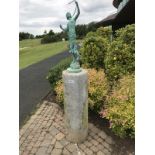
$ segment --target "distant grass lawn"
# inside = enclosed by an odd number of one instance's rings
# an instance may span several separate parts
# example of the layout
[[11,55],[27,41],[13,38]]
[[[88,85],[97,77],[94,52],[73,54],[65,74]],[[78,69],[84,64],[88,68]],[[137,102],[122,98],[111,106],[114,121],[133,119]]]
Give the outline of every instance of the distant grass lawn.
[[59,53],[67,49],[67,41],[63,42],[59,42],[47,44],[42,44],[40,43],[40,39],[27,39],[29,40],[24,40],[19,42],[19,68],[22,69],[27,67],[32,64],[36,63],[49,57]]

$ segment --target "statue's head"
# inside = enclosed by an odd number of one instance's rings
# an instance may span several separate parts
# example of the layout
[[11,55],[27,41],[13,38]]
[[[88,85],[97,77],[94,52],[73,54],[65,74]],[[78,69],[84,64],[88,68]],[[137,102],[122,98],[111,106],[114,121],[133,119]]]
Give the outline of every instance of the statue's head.
[[71,13],[69,12],[67,12],[66,15],[67,20],[71,19]]

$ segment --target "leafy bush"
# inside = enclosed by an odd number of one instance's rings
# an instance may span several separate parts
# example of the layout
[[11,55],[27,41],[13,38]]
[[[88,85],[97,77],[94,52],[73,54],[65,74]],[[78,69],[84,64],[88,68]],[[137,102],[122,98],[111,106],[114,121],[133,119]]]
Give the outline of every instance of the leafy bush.
[[87,36],[83,43],[83,46],[80,51],[82,63],[87,67],[90,68],[97,68],[95,69],[103,68],[104,66],[104,57],[107,50],[107,40],[102,38],[103,37],[95,36],[97,37],[90,36],[90,38],[88,33],[88,38]]
[[56,100],[58,104],[63,105],[64,99],[63,87],[63,83],[62,79],[60,80],[56,83],[55,89],[56,95]]
[[58,41],[58,39],[56,35],[45,35],[41,40],[41,44],[50,43]]
[[109,27],[101,27],[97,29],[96,34],[102,37],[107,39],[107,40],[111,41],[112,31],[113,30]]
[[86,38],[93,37],[98,37],[98,34],[96,32],[92,32],[92,31],[88,33],[87,32]]
[[132,47],[134,51],[135,47],[134,49],[135,41],[135,24],[132,24],[130,25],[125,26],[127,27],[121,28],[117,30],[115,35],[117,40],[122,40],[123,43],[134,45]]
[[106,99],[106,97],[108,94],[109,89],[108,82],[103,69],[98,70],[98,71],[94,69],[88,69],[88,98],[89,108],[94,111],[97,112],[100,110],[104,103]]
[[112,32],[111,28],[107,27],[99,27],[96,32],[89,32],[86,36],[85,40],[84,40],[82,49],[81,50],[81,55],[82,63],[87,67],[99,69],[100,68],[104,68],[104,61],[105,55],[108,49],[109,44],[110,46]]
[[68,58],[67,58],[63,60],[58,64],[54,67],[51,68],[47,76],[48,77],[46,77],[49,82],[52,88],[53,87],[57,84],[55,83],[62,78],[62,71],[68,68],[71,61],[71,57],[70,57]]
[[116,31],[116,36],[112,43],[111,44],[108,49],[108,52],[106,52],[106,56],[104,61],[105,63],[105,70],[109,81],[114,82],[124,75],[126,75],[134,73],[135,67],[135,38],[134,29],[134,25],[129,25],[124,28],[122,28]]
[[67,40],[67,36],[65,32],[62,32],[54,33],[53,30],[50,30],[48,34],[46,32],[43,36],[42,34],[41,44],[51,43],[59,41],[62,41],[63,37],[66,41]]
[[[103,70],[100,70],[98,71],[94,69],[88,69],[88,104],[90,109],[96,112],[98,112],[101,108],[103,105],[105,100],[108,93],[109,87]],[[62,80],[61,80],[57,82],[55,89],[56,95],[57,93],[56,100],[57,102],[62,105],[63,103],[63,85]]]
[[104,109],[100,112],[101,116],[107,118],[110,122],[110,126],[113,132],[121,137],[125,137],[129,136],[132,138],[134,137],[135,129],[135,120],[134,118],[135,114],[134,110],[135,96],[134,76],[135,75],[127,75],[129,76],[124,76],[119,80],[117,85],[113,90],[111,95],[107,98],[107,102]]

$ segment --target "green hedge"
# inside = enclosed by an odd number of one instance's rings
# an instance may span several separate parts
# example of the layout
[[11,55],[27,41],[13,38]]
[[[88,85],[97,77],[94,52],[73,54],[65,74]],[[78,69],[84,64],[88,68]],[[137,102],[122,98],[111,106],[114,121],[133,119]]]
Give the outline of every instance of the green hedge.
[[110,45],[107,52],[106,51],[106,56],[104,60],[105,64],[105,68],[106,74],[110,82],[112,82],[112,83],[116,81],[124,75],[126,75],[134,73],[135,69],[135,30],[134,25],[128,25],[124,28],[122,28],[116,31],[116,36]]
[[68,68],[70,64],[71,60],[71,57],[69,57],[63,60],[58,64],[50,69],[48,74],[47,77],[46,77],[50,84],[52,88],[56,85],[56,82],[62,78],[62,71]]
[[105,56],[105,52],[106,53],[108,44],[106,39],[101,38],[103,37],[97,36],[95,37],[87,35],[90,37],[86,37],[86,38],[83,43],[83,46],[80,51],[81,56],[81,60],[84,65],[89,68],[94,68],[98,69],[100,68],[104,68],[104,61],[103,61]]
[[98,28],[96,32],[89,32],[83,42],[83,46],[80,51],[82,63],[87,67],[99,69],[100,68],[105,68],[104,60],[106,53],[108,50],[109,44],[110,46],[112,32],[111,28],[107,27],[100,27],[102,28]]
[[102,37],[103,38],[108,40],[110,44],[112,36],[112,31],[111,27],[101,27],[97,29],[96,33],[97,35]]
[[83,43],[83,46],[80,51],[82,62],[85,66],[98,69],[100,68],[105,69],[106,74],[110,82],[113,83],[123,76],[129,74],[134,73],[135,67],[135,26],[134,24],[132,25],[127,25],[127,26],[116,31],[115,36],[111,41],[112,33],[111,28],[107,27],[103,28],[103,27],[97,29],[97,31],[88,33]]
[[101,116],[107,118],[110,122],[110,127],[115,134],[121,137],[126,137],[131,136],[129,137],[134,138],[135,132],[135,104],[135,80],[134,75],[126,75],[128,76],[123,76],[118,82],[116,86],[113,88],[112,92],[107,99],[106,105],[102,111],[100,112]]

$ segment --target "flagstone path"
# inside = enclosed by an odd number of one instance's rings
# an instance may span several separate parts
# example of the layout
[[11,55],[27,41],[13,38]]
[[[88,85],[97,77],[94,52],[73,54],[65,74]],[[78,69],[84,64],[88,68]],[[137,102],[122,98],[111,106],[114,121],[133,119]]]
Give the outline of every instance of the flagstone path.
[[88,138],[82,143],[80,144],[70,143],[66,138],[66,134],[67,134],[66,130],[64,126],[64,113],[62,109],[56,104],[49,101],[43,101],[43,102],[34,115],[32,115],[25,125],[20,129],[19,142],[20,147],[19,152],[20,150],[20,155],[134,155],[134,148],[130,149],[129,149],[124,145],[126,144],[119,144],[118,141],[109,134],[103,129],[99,128],[98,126],[91,122],[91,118],[90,117],[89,124]]

